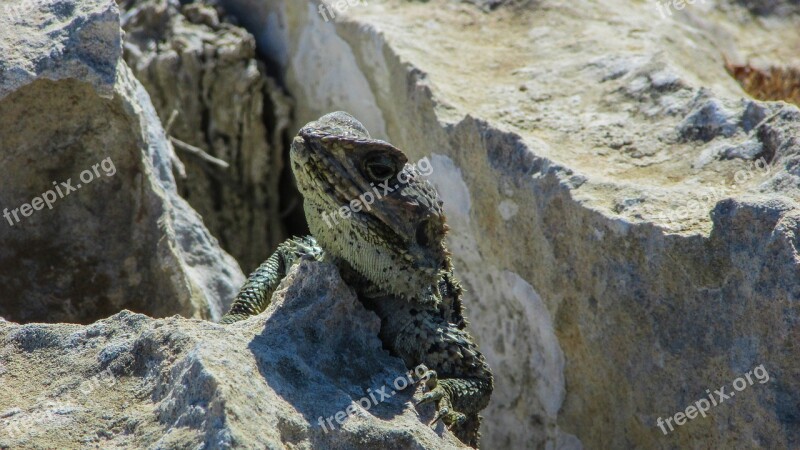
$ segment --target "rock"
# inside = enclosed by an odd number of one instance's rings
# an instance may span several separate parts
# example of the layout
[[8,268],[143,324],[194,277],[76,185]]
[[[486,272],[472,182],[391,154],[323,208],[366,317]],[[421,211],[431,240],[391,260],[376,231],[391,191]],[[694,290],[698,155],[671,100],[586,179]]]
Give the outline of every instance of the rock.
[[3,291],[0,312],[7,320],[90,323],[125,308],[157,316],[179,314],[189,317],[216,319],[224,313],[243,280],[241,270],[204,227],[201,218],[177,194],[170,166],[171,149],[147,94],[122,60],[118,9],[113,1],[16,2],[11,4],[20,17],[0,16],[0,148],[5,175],[0,182],[0,202],[4,215],[0,229],[0,283]]
[[[419,415],[412,404],[413,386],[391,393],[406,383],[407,371],[401,360],[388,355],[377,337],[380,320],[361,306],[353,291],[343,283],[333,265],[305,261],[293,269],[277,291],[266,313],[228,327],[209,322],[178,317],[155,319],[125,311],[88,326],[0,323],[0,361],[7,370],[0,377],[9,394],[0,397],[0,448],[75,448],[94,445],[103,448],[355,448],[365,449],[462,448],[440,423],[435,431],[425,424],[434,416],[432,404],[421,408]],[[340,412],[341,425],[331,418],[332,429],[325,420]]]
[[800,2],[789,0],[738,0],[737,3],[742,5],[755,14],[768,16],[773,15],[787,15],[800,13]]
[[[739,2],[681,2],[681,10],[662,2],[531,2],[526,7],[501,6],[488,13],[461,1],[352,3],[331,20],[307,2],[226,0],[222,3],[253,33],[266,58],[279,65],[296,104],[294,128],[331,110],[347,110],[361,120],[375,137],[388,140],[417,160],[427,156],[433,164],[432,181],[441,189],[452,231],[450,239],[455,265],[468,290],[467,313],[495,375],[495,392],[483,426],[484,448],[684,448],[793,447],[800,441],[800,348],[796,345],[800,315],[800,266],[797,237],[800,232],[800,111],[787,103],[751,101],[725,69],[725,56],[752,57],[797,64],[797,17],[775,15],[766,26]],[[664,434],[658,424],[722,386],[727,386],[763,364],[770,381],[756,383],[708,413]],[[791,7],[794,1],[760,3]]]
[[[39,79],[58,80],[78,79],[91,85],[98,94],[107,97],[112,95],[117,72],[117,64],[120,55],[121,35],[118,25],[119,19],[118,11],[110,3],[90,2],[80,4],[73,2],[49,2],[13,1],[4,3],[4,13],[0,19],[3,26],[0,34],[0,99]],[[43,25],[53,28],[45,32],[39,28]]]
[[[126,32],[124,58],[149,94],[163,123],[167,124],[175,111],[169,134],[180,141],[174,144],[185,167],[183,176],[177,176],[179,192],[203,218],[205,224],[223,248],[229,252],[249,271],[259,266],[287,236],[283,221],[287,208],[303,214],[296,187],[282,179],[288,147],[285,141],[292,132],[288,131],[291,103],[275,80],[266,75],[266,66],[255,58],[255,41],[250,33],[220,17],[216,9],[197,3],[181,4],[176,0],[127,1],[123,26]],[[181,142],[185,142],[230,165],[224,169],[186,151]]]

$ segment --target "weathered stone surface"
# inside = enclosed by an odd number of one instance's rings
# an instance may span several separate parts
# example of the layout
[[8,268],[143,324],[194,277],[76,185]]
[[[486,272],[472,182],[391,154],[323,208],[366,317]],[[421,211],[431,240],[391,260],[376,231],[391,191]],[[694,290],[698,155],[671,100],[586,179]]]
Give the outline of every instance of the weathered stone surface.
[[39,79],[59,80],[75,78],[91,84],[99,94],[110,96],[117,74],[117,64],[120,54],[121,35],[118,24],[120,15],[111,2],[28,1],[24,0],[4,1],[0,23],[0,99],[28,84]]
[[255,41],[247,31],[221,19],[215,9],[198,3],[181,5],[177,0],[146,0],[125,3],[125,59],[148,92],[163,123],[167,123],[174,111],[178,113],[169,131],[172,136],[228,163],[231,167],[221,168],[182,150],[179,142],[175,146],[178,155],[185,165],[185,179],[177,176],[179,192],[204,219],[205,224],[227,250],[249,271],[257,267],[287,236],[282,222],[281,199],[288,209],[292,201],[296,210],[301,211],[297,193],[281,182],[291,106],[289,100],[273,79],[267,76],[265,66],[255,59]]
[[764,15],[783,15],[796,13],[800,12],[800,1],[794,0],[740,0],[735,2],[742,5],[755,14]]
[[[124,311],[90,326],[0,323],[2,382],[7,394],[0,397],[0,447],[21,448],[177,448],[413,449],[449,449],[462,448],[440,423],[435,431],[426,425],[434,413],[432,405],[417,409],[412,405],[414,386],[406,388],[380,403],[369,403],[370,392],[394,392],[396,379],[407,375],[401,360],[388,356],[377,336],[380,320],[362,307],[351,289],[343,283],[333,265],[305,261],[291,272],[273,297],[273,303],[263,315],[229,326],[182,318],[154,319]],[[356,413],[326,432],[318,422],[349,408]]]
[[0,16],[0,145],[4,175],[0,181],[0,204],[6,214],[0,225],[0,315],[12,321],[91,322],[126,308],[156,316],[179,314],[189,317],[216,319],[224,312],[244,278],[236,262],[219,248],[197,214],[177,194],[170,167],[170,148],[148,96],[121,59],[119,16],[115,3],[108,1],[58,1],[23,5],[27,12],[17,21],[14,16]]
[[[409,2],[398,0],[354,2],[327,22],[313,2],[228,0],[224,3],[256,37],[266,56],[283,67],[285,81],[296,102],[296,126],[332,110],[347,110],[360,119],[375,137],[387,139],[417,159],[427,155],[434,163],[433,181],[440,187],[452,227],[450,246],[470,295],[467,305],[473,328],[496,375],[494,398],[486,412],[485,448],[552,448],[793,447],[800,443],[800,327],[800,263],[797,238],[800,228],[800,111],[791,105],[750,100],[724,69],[724,56],[797,64],[799,16],[775,14],[766,23],[736,2],[698,2],[664,10],[664,2],[590,1],[576,3],[543,1],[485,12],[456,1]],[[766,384],[758,383],[665,436],[656,421],[671,416],[713,391],[762,364],[771,376]],[[795,2],[767,2],[771,11],[790,11]]]
[[[496,375],[494,398],[485,415],[484,448],[750,448],[792,448],[800,444],[800,263],[797,238],[800,228],[800,111],[786,104],[752,101],[724,71],[725,58],[799,64],[796,2],[696,2],[679,10],[632,2],[508,2],[488,14],[464,2],[387,0],[353,4],[327,23],[314,2],[226,0],[259,41],[266,56],[279,64],[298,106],[293,128],[328,111],[344,109],[359,117],[376,137],[386,138],[415,157],[430,157],[452,228],[450,245],[467,290],[471,324]],[[285,282],[268,314],[228,327],[180,318],[157,320],[125,312],[90,326],[1,324],[0,377],[8,390],[0,399],[0,447],[153,447],[447,448],[455,443],[428,430],[430,407],[417,417],[406,392],[327,433],[317,424],[373,390],[388,384],[405,369],[380,349],[377,319],[363,310],[328,266],[307,264]],[[0,226],[0,314],[12,320],[91,321],[125,308],[161,315],[217,318],[243,279],[234,262],[217,247],[197,216],[177,195],[170,164],[171,150],[147,95],[120,59],[118,14],[113,2],[11,2],[20,14],[0,16],[0,142],[6,176],[0,182],[0,206],[14,210],[38,195],[110,158],[113,174],[100,164],[88,184],[13,224]],[[215,59],[230,41],[234,66],[247,68],[252,58],[237,31],[205,38],[219,26],[202,7],[187,7],[176,21],[186,28],[187,61],[197,61],[206,42]],[[721,388],[759,365],[770,375],[669,434],[656,424]],[[244,101],[238,118],[252,117],[257,107]],[[240,92],[251,93],[258,83],[247,77]],[[190,70],[195,88],[201,70]]]

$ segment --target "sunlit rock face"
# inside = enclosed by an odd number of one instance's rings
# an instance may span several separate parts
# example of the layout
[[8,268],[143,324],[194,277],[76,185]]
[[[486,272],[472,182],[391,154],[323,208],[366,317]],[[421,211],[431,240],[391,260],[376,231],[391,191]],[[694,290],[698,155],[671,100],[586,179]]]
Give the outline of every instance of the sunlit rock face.
[[[325,9],[312,2],[228,0],[224,2],[254,35],[264,56],[280,65],[289,91],[296,100],[296,127],[332,110],[346,110],[358,117],[376,137],[388,140],[417,160],[427,156],[433,163],[432,181],[441,191],[451,228],[449,240],[458,274],[465,282],[470,325],[495,372],[495,390],[483,428],[485,448],[646,448],[700,446],[790,447],[798,443],[800,375],[797,320],[800,315],[800,262],[797,255],[800,188],[800,113],[792,104],[752,100],[725,68],[728,63],[800,64],[795,50],[800,43],[794,2],[681,2],[581,2],[531,1],[507,2],[486,12],[465,2],[347,2],[347,8]],[[657,422],[675,415],[723,384],[731,391],[733,381],[763,364],[771,380],[756,383],[703,416],[662,431]]]

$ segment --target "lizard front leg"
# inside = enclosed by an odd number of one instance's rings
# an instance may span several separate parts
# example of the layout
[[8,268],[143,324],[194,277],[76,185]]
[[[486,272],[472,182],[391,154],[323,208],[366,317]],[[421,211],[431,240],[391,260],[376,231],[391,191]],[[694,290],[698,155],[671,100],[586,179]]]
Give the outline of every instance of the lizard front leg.
[[418,403],[435,402],[438,410],[433,422],[442,420],[461,441],[473,447],[478,446],[480,418],[478,413],[487,406],[493,389],[493,379],[492,374],[481,353],[468,332],[455,323],[446,321],[438,308],[389,296],[365,300],[366,304],[382,318],[380,337],[388,349],[403,359],[407,367],[415,367],[423,363],[430,370],[423,376],[428,390]]
[[289,239],[280,245],[272,255],[251,274],[235,298],[230,310],[220,321],[221,324],[228,324],[245,319],[263,312],[269,304],[273,293],[290,268],[303,257],[308,257],[319,260],[323,254],[313,237],[306,237]]
[[[442,420],[461,441],[473,447],[478,447],[480,419],[478,413],[487,406],[493,389],[493,376],[483,356],[466,331],[459,329],[453,324],[443,322],[434,316],[433,320],[425,319],[428,323],[421,333],[411,333],[404,339],[417,339],[420,344],[427,345],[423,354],[417,356],[423,364],[431,370],[424,375],[427,391],[417,403],[436,402],[437,413],[432,422]],[[399,342],[403,346],[409,345]]]

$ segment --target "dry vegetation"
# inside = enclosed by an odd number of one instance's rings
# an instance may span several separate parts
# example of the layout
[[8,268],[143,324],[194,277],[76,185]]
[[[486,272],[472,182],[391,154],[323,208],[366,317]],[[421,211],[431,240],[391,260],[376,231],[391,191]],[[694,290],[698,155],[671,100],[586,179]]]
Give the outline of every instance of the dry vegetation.
[[793,67],[772,67],[767,70],[758,69],[749,64],[739,65],[726,62],[726,69],[742,86],[750,95],[757,99],[770,101],[781,100],[800,106],[800,69]]

